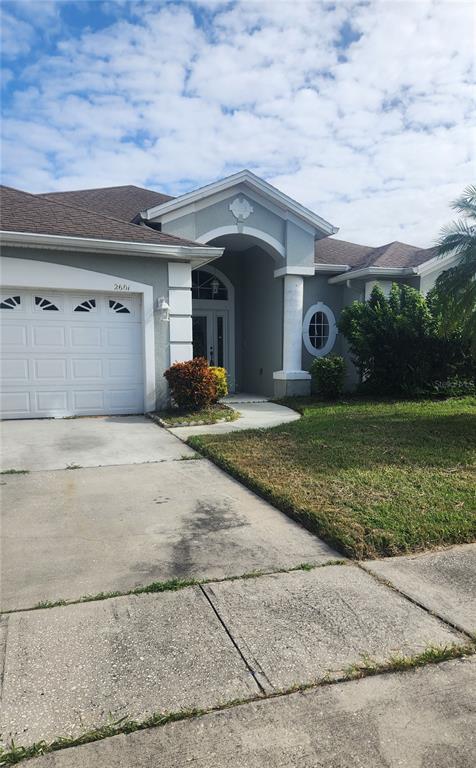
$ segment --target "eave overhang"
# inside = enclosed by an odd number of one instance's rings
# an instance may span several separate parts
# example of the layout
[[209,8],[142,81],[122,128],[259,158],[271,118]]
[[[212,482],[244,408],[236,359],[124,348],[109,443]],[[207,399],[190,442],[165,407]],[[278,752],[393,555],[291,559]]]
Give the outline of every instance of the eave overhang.
[[328,280],[329,284],[336,284],[354,279],[360,279],[368,277],[390,278],[395,277],[403,277],[418,274],[415,267],[396,268],[384,267],[367,267],[358,269],[351,270],[333,277]]
[[314,268],[315,274],[322,273],[342,273],[347,272],[351,269],[350,265],[342,264],[322,264],[316,263]]
[[115,255],[113,254],[135,255],[144,257],[191,262],[194,268],[202,266],[219,257],[223,254],[224,249],[210,246],[200,246],[176,245],[117,241],[69,236],[22,232],[0,231],[0,243],[17,247],[40,247],[54,249],[67,249],[74,252],[91,252]]

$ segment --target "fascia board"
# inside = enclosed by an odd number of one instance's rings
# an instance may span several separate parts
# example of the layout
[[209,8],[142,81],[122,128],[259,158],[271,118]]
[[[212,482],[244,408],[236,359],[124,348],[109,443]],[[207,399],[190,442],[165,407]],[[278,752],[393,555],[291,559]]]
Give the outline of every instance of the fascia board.
[[167,202],[142,211],[141,216],[147,220],[159,217],[164,214],[180,209],[189,204],[210,196],[214,194],[231,188],[241,183],[260,192],[262,196],[269,199],[280,207],[293,213],[300,218],[328,234],[335,234],[339,229],[297,202],[254,174],[249,171],[245,170],[221,180],[217,181]]
[[414,268],[392,268],[368,267],[349,271],[341,275],[338,275],[329,279],[329,284],[334,284],[354,279],[368,277],[393,277],[413,275],[417,274]]
[[129,241],[116,241],[88,238],[8,231],[0,231],[0,239],[2,243],[16,246],[33,247],[42,247],[58,249],[66,248],[70,250],[82,252],[86,251],[133,254],[162,259],[168,259],[172,257],[177,260],[207,262],[219,257],[223,254],[224,249],[210,246],[178,246],[162,244],[127,242]]

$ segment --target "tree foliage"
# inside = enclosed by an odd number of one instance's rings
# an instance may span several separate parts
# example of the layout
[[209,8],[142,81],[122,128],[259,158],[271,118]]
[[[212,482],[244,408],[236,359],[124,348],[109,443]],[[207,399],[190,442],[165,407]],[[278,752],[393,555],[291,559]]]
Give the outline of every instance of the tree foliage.
[[379,286],[374,287],[369,302],[354,302],[343,310],[338,327],[348,341],[353,360],[361,375],[362,388],[375,394],[412,396],[431,392],[436,382],[445,381],[454,377],[469,378],[475,375],[461,328],[455,328],[443,336],[440,332],[441,315],[436,297],[432,294],[426,299],[418,290],[406,285],[394,283],[387,299]]

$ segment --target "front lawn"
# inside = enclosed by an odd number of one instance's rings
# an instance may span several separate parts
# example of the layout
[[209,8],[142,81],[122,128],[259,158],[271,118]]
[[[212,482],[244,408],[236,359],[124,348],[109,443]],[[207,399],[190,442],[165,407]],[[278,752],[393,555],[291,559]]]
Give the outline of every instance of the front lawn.
[[476,540],[476,398],[463,398],[444,401],[409,401],[401,402],[351,401],[331,404],[309,403],[302,406],[303,417],[300,421],[269,430],[194,437],[190,443],[292,517],[351,557],[364,558],[392,555]]

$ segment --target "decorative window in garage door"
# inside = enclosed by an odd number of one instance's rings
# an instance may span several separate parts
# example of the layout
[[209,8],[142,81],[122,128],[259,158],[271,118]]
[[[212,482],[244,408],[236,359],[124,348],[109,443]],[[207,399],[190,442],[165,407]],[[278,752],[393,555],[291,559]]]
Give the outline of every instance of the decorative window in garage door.
[[96,307],[96,301],[93,297],[92,299],[88,299],[78,304],[74,309],[75,312],[88,312],[93,311]]
[[10,296],[5,298],[0,301],[0,309],[8,309],[13,310],[21,305],[21,298],[18,294],[14,296]]
[[59,311],[59,308],[52,302],[48,299],[40,296],[35,296],[35,304],[36,308],[41,310],[48,311]]
[[109,300],[109,308],[116,313],[117,313],[126,314],[124,313],[130,314],[130,310],[123,304],[120,302],[113,300]]
[[58,306],[48,299],[44,299],[42,296],[35,296],[35,308],[44,310],[47,312],[59,312]]

